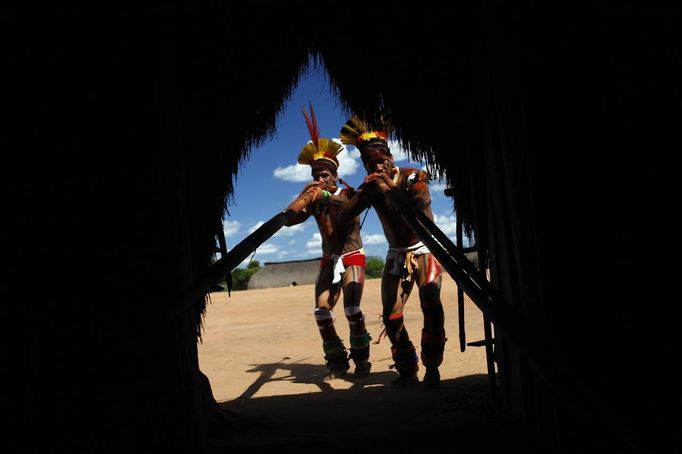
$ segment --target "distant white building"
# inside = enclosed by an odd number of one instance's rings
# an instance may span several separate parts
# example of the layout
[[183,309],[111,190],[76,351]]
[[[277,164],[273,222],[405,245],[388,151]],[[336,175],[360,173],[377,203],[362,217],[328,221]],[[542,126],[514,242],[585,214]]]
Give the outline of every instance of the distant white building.
[[255,289],[279,287],[286,287],[294,285],[314,284],[319,270],[321,257],[312,259],[281,262],[265,262],[263,267],[250,278],[248,284],[248,289]]

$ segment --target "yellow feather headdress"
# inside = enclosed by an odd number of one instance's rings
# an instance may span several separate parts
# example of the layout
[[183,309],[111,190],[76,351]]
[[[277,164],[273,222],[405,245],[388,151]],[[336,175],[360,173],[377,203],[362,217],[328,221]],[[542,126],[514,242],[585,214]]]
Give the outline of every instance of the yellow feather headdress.
[[[392,127],[386,123],[384,130],[372,130],[368,127],[367,123],[361,120],[356,116],[354,116],[345,123],[340,132],[340,139],[343,144],[349,144],[353,145],[359,149],[363,160],[366,158],[363,148],[369,145],[376,144],[383,144],[388,150],[388,135]],[[386,153],[390,156],[390,150]]]
[[[386,157],[393,159],[391,152],[388,147],[388,135],[393,128],[388,122],[383,122],[383,130],[371,130],[365,122],[361,120],[355,115],[341,128],[339,136],[343,144],[356,146],[360,152],[360,159],[365,162]],[[371,149],[367,147],[370,145],[383,145],[385,149]]]
[[311,139],[303,148],[300,153],[298,159],[299,164],[313,165],[317,160],[324,160],[330,164],[336,169],[339,164],[336,156],[344,147],[340,144],[330,139],[319,137],[319,130],[312,106],[310,103],[310,116],[308,116],[304,109],[301,109],[305,118]]

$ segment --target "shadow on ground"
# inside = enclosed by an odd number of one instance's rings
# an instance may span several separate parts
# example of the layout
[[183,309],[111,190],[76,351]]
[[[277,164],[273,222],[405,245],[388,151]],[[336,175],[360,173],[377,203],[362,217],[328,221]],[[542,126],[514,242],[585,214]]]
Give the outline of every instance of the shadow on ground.
[[[254,366],[253,372],[260,372],[259,376],[239,398],[221,403],[221,408],[229,413],[233,423],[229,433],[213,435],[211,446],[212,452],[245,452],[260,448],[275,449],[277,453],[338,452],[360,452],[389,449],[431,449],[445,452],[474,453],[499,451],[532,452],[518,426],[507,420],[492,405],[490,386],[486,375],[474,375],[443,381],[438,389],[428,389],[421,383],[408,388],[396,389],[389,383],[398,376],[392,371],[373,372],[366,378],[354,380],[351,375],[345,379],[353,383],[349,389],[335,390],[325,381],[326,369],[319,365],[295,363],[273,363]],[[269,381],[288,380],[318,385],[320,392],[301,394],[253,398],[259,388]],[[276,371],[282,369],[289,373],[284,376],[280,373],[274,378]]]
[[[264,384],[271,382],[284,381],[294,383],[309,384],[316,385],[321,392],[337,392],[329,381],[329,371],[324,365],[303,363],[309,357],[292,363],[280,362],[253,365],[252,369],[247,370],[248,373],[261,373],[254,382],[236,399],[243,404],[244,400],[252,398]],[[344,380],[351,384],[351,390],[360,390],[374,386],[388,386],[397,375],[390,371],[372,373],[368,376],[357,380],[353,379],[352,368]]]

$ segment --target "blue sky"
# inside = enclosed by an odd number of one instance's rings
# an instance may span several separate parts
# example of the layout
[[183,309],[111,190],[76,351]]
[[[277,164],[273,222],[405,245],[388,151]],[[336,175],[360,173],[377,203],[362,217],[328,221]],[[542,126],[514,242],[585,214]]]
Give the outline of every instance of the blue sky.
[[[229,213],[225,215],[224,224],[228,250],[232,248],[259,226],[286,207],[300,192],[306,183],[311,181],[310,168],[296,163],[300,151],[310,138],[301,109],[312,102],[322,137],[335,138],[348,117],[342,112],[335,97],[330,92],[330,85],[324,69],[309,70],[302,78],[277,119],[275,135],[258,147],[252,149],[248,160],[243,163],[235,182],[234,198],[228,208]],[[285,227],[258,248],[253,259],[262,263],[316,258],[321,256],[321,241],[315,220],[311,217],[305,223],[291,227]],[[443,195],[444,183],[436,180],[430,182],[432,206],[436,224],[454,241],[455,237],[455,215],[452,208],[452,199]],[[362,228],[363,242],[367,255],[384,258],[388,247],[378,218],[373,208],[368,214]],[[355,187],[362,183],[366,173],[361,163],[358,150],[350,146],[339,154],[339,176]],[[424,163],[409,161],[406,154],[397,143],[390,143],[396,166],[424,168]],[[249,262],[249,257],[240,267]]]

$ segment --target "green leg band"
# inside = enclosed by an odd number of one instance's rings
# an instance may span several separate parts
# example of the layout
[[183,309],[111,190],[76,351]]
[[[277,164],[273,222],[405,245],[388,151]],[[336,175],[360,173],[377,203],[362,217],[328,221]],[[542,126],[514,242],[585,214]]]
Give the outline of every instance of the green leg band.
[[323,350],[326,356],[335,356],[343,354],[345,352],[345,348],[341,339],[337,338],[335,339],[323,342]]
[[366,330],[364,333],[358,336],[352,335],[350,336],[350,340],[351,348],[355,348],[358,349],[363,348],[369,345],[371,338]]

